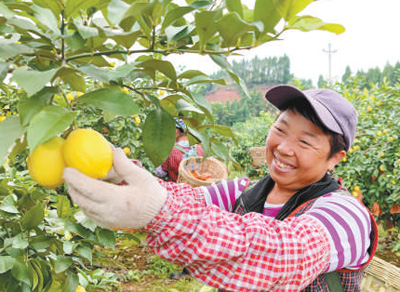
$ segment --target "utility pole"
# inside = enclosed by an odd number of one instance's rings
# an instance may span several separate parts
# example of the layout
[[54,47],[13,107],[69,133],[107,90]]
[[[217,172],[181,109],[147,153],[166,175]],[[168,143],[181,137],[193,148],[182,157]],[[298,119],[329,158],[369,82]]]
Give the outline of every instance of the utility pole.
[[328,53],[329,65],[328,69],[329,71],[329,81],[331,81],[331,56],[332,54],[337,52],[337,50],[332,50],[331,47],[331,43],[329,43],[328,46],[328,50],[323,49],[324,52],[327,53]]

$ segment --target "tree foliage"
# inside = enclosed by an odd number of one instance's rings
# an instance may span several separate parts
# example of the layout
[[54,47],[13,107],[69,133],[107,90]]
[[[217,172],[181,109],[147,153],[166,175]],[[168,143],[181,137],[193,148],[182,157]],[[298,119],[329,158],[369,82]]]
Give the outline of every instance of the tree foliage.
[[[114,232],[101,229],[88,220],[69,199],[63,186],[54,191],[40,187],[27,176],[25,157],[40,144],[57,135],[67,136],[73,128],[93,127],[100,131],[113,143],[143,150],[132,154],[137,158],[145,158],[154,165],[162,163],[172,149],[174,132],[173,117],[182,114],[192,133],[202,142],[207,156],[212,153],[229,160],[228,148],[220,143],[221,137],[234,137],[230,127],[215,125],[210,105],[193,88],[200,84],[208,83],[225,84],[225,80],[212,78],[197,70],[178,70],[166,57],[172,54],[199,54],[206,55],[228,73],[248,96],[244,80],[236,75],[227,59],[231,55],[276,40],[288,29],[307,31],[316,29],[339,33],[345,29],[339,25],[326,23],[313,16],[297,16],[312,0],[290,1],[257,0],[253,9],[246,7],[238,0],[215,1],[207,0],[187,0],[180,5],[171,0],[91,0],[6,0],[0,2],[0,74],[1,88],[0,159],[0,219],[2,228],[0,232],[0,291],[74,291],[77,285],[103,287],[99,278],[104,279],[93,267],[94,246],[113,246],[115,242]],[[8,156],[11,164],[5,163]]]
[[[165,129],[161,138],[158,131],[147,130],[172,123],[173,116],[180,112],[190,116],[194,111],[200,123],[207,117],[213,123],[210,108],[204,100],[189,91],[190,86],[206,82],[224,84],[224,80],[213,80],[200,71],[192,70],[178,73],[171,62],[163,59],[170,54],[193,53],[207,55],[230,75],[247,93],[243,80],[237,76],[227,61],[227,56],[242,49],[248,49],[277,39],[285,30],[294,29],[305,31],[319,29],[340,33],[344,30],[341,25],[327,24],[312,16],[296,16],[312,1],[256,1],[254,9],[249,9],[236,0],[224,1],[187,1],[187,5],[179,6],[171,0],[137,1],[106,0],[102,1],[61,0],[51,1],[33,1],[10,0],[1,3],[0,8],[1,17],[0,50],[2,81],[7,76],[21,88],[21,106],[25,110],[19,113],[19,121],[9,121],[11,127],[20,127],[20,132],[26,135],[29,149],[33,151],[36,146],[55,135],[64,133],[73,124],[76,114],[67,100],[64,105],[53,98],[57,94],[65,98],[68,91],[87,93],[78,100],[79,104],[94,106],[114,115],[135,115],[140,111],[131,95],[143,99],[145,108],[152,106],[152,114],[147,116],[143,134],[148,138],[144,144],[147,154],[155,164],[161,164],[174,145],[168,137],[173,135],[173,129]],[[152,88],[136,88],[134,82],[139,79],[148,79],[152,81]],[[87,83],[89,79],[100,83],[103,88],[88,92]],[[169,95],[163,98],[158,97],[156,93],[159,88],[167,90]],[[131,94],[118,92],[122,86],[131,89]],[[279,31],[275,27],[282,18],[285,25]],[[208,138],[199,137],[203,143],[209,143]],[[3,162],[7,153],[3,151],[0,156]],[[154,142],[161,143],[155,149]],[[7,146],[7,150],[11,149],[12,143]],[[163,77],[158,82],[157,76]],[[31,107],[32,103],[40,106]],[[195,123],[188,123],[195,127]]]

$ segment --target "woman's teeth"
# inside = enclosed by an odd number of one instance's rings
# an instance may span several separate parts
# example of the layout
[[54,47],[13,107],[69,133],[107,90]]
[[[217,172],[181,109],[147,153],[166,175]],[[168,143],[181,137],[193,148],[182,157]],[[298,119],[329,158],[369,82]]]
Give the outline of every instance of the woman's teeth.
[[281,168],[286,169],[292,169],[293,167],[283,163],[277,160],[276,161],[277,165]]

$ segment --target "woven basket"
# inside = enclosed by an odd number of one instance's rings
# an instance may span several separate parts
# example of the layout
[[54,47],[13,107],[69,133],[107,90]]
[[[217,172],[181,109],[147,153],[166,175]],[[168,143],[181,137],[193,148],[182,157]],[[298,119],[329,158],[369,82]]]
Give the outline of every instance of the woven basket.
[[374,256],[364,273],[364,275],[361,286],[361,292],[389,292],[400,291],[400,268],[397,267],[375,256]]
[[[181,161],[179,167],[178,183],[184,183],[188,184],[193,187],[204,186],[208,186],[212,184],[221,180],[226,180],[228,176],[228,172],[226,167],[223,163],[216,159],[211,157],[206,158],[203,162],[203,157],[189,157]],[[201,180],[193,176],[190,172],[194,170],[200,174],[208,173],[212,176],[212,180]]]
[[256,168],[266,163],[266,146],[262,146],[260,147],[251,147],[249,150],[253,161],[252,163],[255,168]]

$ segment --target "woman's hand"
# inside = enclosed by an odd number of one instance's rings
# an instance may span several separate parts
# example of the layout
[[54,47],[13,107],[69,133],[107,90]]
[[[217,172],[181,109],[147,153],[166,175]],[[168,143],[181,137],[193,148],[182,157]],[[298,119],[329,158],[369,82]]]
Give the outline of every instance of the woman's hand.
[[88,218],[103,228],[114,229],[128,228],[139,229],[145,226],[156,216],[163,206],[167,196],[167,190],[160,185],[155,177],[148,171],[132,163],[126,156],[122,149],[118,148],[113,148],[113,170],[116,176],[126,182],[126,185],[117,185],[104,181],[91,178],[72,168],[64,168],[64,177],[68,187],[68,192],[74,201],[82,210]]

